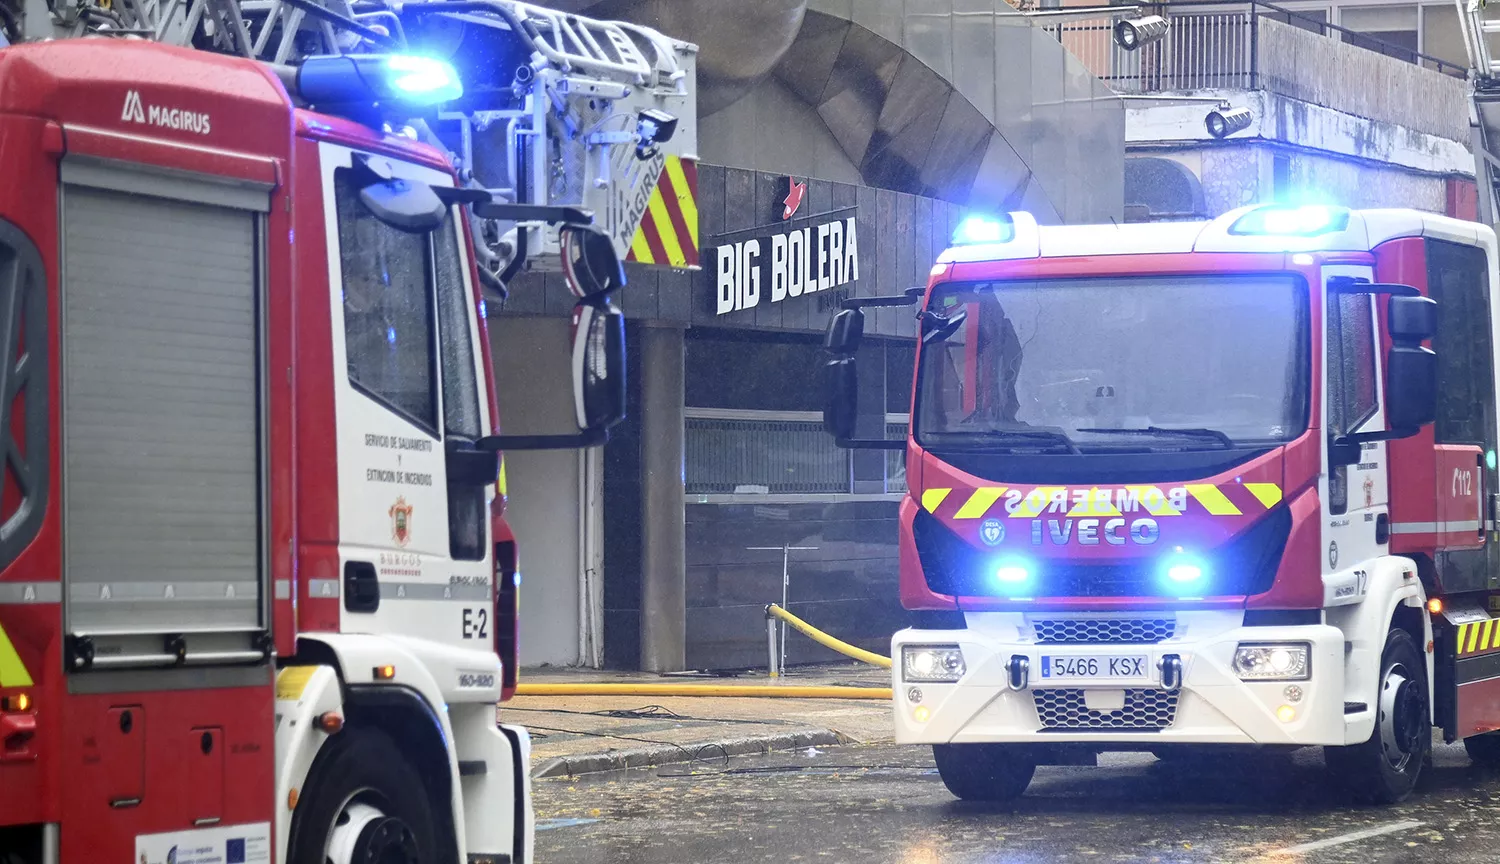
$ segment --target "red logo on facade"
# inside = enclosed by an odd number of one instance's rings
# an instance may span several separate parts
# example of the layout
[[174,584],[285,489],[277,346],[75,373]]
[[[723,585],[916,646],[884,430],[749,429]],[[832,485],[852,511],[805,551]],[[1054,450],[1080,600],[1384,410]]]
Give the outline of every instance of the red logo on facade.
[[789,192],[784,201],[783,220],[788,220],[797,212],[806,192],[807,183],[797,183],[794,178],[788,177]]
[[392,537],[399,546],[406,546],[410,539],[410,522],[414,508],[405,502],[404,497],[399,497],[389,511],[392,521]]

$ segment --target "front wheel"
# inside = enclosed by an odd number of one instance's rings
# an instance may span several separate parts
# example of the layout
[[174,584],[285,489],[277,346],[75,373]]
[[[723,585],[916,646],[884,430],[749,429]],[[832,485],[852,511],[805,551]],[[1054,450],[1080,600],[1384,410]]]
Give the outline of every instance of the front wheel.
[[990,744],[948,744],[933,745],[934,757],[939,773],[947,789],[962,800],[996,802],[1013,800],[1021,795],[1032,780],[1036,767],[1036,759],[1018,747]]
[[1431,728],[1424,660],[1411,636],[1403,630],[1389,633],[1382,657],[1379,689],[1376,697],[1377,721],[1369,740],[1357,745],[1325,748],[1325,759],[1329,768],[1339,774],[1356,798],[1369,803],[1390,804],[1400,802],[1411,794],[1429,756],[1431,745]]
[[353,728],[336,734],[317,757],[297,808],[290,839],[289,864],[431,864],[434,859],[435,821],[422,778],[385,734],[374,730]]

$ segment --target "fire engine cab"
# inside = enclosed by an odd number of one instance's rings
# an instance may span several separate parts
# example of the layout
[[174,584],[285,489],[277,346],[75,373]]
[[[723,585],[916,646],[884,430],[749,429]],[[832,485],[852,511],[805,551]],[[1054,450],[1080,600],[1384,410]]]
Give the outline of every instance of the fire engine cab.
[[[622,28],[516,4],[479,1],[342,12],[310,2],[275,6],[247,24],[233,3],[141,23],[134,5],[50,22],[114,38],[64,38],[37,9],[25,23],[35,38],[0,51],[0,552],[0,860],[10,864],[111,861],[163,864],[527,863],[533,834],[525,728],[497,723],[497,707],[516,687],[518,546],[506,523],[501,451],[598,445],[624,413],[624,320],[609,298],[625,283],[618,252],[633,233],[616,220],[594,225],[590,203],[639,190],[620,178],[619,166],[692,153],[691,119],[665,151],[675,120],[659,107],[677,98],[691,117],[690,76],[655,74],[692,48],[640,30],[661,50],[654,70]],[[492,390],[482,282],[499,291],[528,253],[549,257],[575,295],[572,365],[578,431],[545,436],[502,436]],[[606,139],[554,138],[556,116],[593,124],[596,111],[638,115],[650,121]],[[466,86],[431,34],[445,32],[450,56],[462,32],[490,50],[479,86]],[[470,158],[480,132],[472,108],[506,103],[488,140],[492,163]],[[462,128],[453,152],[424,142],[443,124]],[[429,49],[419,54],[386,51],[402,31]],[[488,190],[474,180],[475,165],[512,185]],[[21,19],[7,12],[3,28],[14,43]]]
[[[1021,795],[1039,764],[1092,764],[1099,751],[1150,750],[1163,757],[1241,746],[1325,746],[1328,765],[1361,797],[1389,803],[1408,795],[1429,758],[1433,725],[1483,763],[1500,762],[1499,536],[1496,532],[1495,234],[1488,227],[1416,211],[1268,205],[1239,209],[1209,222],[1042,227],[1025,214],[965,220],[925,286],[900,297],[850,299],[830,324],[826,427],[846,446],[905,450],[909,491],[900,508],[900,596],[915,625],[893,636],[896,739],[932,745],[942,779],[959,798],[1001,799]],[[918,306],[920,337],[908,440],[857,438],[856,360],[865,306]]]

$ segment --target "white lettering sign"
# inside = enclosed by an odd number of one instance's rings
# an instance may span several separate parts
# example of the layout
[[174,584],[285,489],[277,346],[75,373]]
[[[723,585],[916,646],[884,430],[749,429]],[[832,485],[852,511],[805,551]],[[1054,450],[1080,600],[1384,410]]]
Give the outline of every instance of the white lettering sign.
[[763,243],[760,238],[716,246],[716,315],[757,307],[761,301],[762,271],[771,303],[844,286],[859,279],[859,266],[856,218],[849,218],[772,236],[765,241],[767,256],[762,260]]
[[211,127],[210,115],[205,112],[194,112],[176,108],[170,108],[154,105],[145,105],[138,91],[131,90],[127,92],[121,116],[121,121],[161,127],[203,135],[210,135]]

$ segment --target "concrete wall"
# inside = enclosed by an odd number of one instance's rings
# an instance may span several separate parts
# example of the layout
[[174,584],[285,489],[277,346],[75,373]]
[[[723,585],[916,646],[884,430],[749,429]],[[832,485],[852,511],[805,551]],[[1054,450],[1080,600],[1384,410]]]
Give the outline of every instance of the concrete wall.
[[1465,81],[1269,19],[1259,18],[1258,86],[1280,94],[1361,117],[1395,124],[1457,141],[1468,140],[1467,90]]
[[699,149],[701,162],[855,184],[861,183],[859,168],[851,161],[827,127],[810,105],[798,97],[777,79],[772,78],[762,82],[747,96],[721,111],[700,120]]

